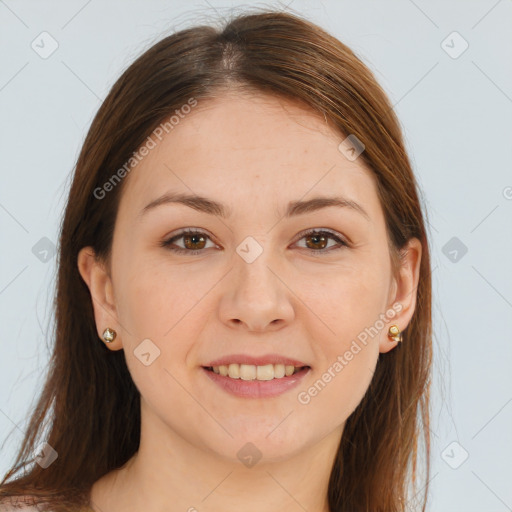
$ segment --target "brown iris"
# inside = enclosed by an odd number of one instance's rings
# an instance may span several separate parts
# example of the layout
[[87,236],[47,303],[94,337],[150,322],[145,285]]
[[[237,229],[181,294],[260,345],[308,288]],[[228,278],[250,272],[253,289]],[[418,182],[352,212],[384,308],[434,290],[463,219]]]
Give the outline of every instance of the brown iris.
[[206,244],[206,237],[200,234],[183,234],[182,237],[184,241],[184,244],[186,248],[194,250],[198,250],[204,248],[204,244],[200,247],[194,247],[193,244],[197,244],[203,242],[201,243]]
[[[328,237],[325,236],[321,234],[314,234],[310,235],[306,236],[306,244],[308,248],[315,249],[322,249],[326,247],[327,243]],[[323,246],[319,247],[315,245],[311,246],[311,244],[307,241],[308,239],[312,239],[314,240],[313,244],[316,244],[321,243],[322,245]]]

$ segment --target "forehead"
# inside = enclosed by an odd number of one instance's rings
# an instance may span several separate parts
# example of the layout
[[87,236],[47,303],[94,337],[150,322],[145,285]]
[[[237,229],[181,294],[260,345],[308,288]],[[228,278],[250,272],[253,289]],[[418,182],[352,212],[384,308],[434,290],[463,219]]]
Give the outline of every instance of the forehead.
[[329,126],[323,116],[298,104],[269,95],[226,94],[217,98],[201,101],[187,114],[182,116],[168,133],[164,133],[160,140],[152,136],[157,144],[127,176],[120,208],[139,211],[156,196],[168,191],[187,192],[214,198],[235,208],[250,206],[257,197],[259,205],[266,199],[280,203],[310,195],[341,193],[351,199],[365,204],[367,211],[376,208],[376,193],[373,176],[360,158],[350,162],[337,147],[345,137]]

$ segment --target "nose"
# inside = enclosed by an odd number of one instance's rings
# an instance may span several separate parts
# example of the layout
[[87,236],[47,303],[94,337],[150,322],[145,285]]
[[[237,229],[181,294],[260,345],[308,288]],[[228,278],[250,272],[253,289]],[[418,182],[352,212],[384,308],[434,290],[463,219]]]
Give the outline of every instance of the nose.
[[237,255],[234,259],[234,267],[226,278],[225,288],[221,301],[220,314],[223,322],[235,328],[257,332],[264,332],[270,330],[278,330],[289,324],[294,319],[293,294],[286,281],[286,277],[274,260],[270,258],[270,251],[266,250],[254,261],[249,263]]

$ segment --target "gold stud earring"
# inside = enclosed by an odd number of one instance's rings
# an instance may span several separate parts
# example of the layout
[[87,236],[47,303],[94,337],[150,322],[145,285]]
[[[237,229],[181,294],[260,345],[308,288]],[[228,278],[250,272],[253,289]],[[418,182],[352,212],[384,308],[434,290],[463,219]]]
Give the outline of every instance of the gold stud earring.
[[392,340],[397,342],[400,343],[402,342],[402,334],[400,330],[397,325],[392,325],[389,329],[388,333],[388,337]]
[[116,331],[107,327],[104,331],[103,334],[103,340],[106,342],[104,343],[109,343],[113,342],[116,336]]

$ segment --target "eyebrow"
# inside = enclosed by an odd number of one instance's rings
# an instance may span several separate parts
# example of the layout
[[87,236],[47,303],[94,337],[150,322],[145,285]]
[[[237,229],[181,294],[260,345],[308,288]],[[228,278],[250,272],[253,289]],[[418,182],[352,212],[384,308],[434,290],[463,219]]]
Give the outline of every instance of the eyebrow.
[[[225,218],[229,218],[232,214],[231,209],[216,201],[208,198],[192,194],[178,193],[166,193],[152,201],[143,208],[139,214],[139,218],[159,206],[166,204],[182,204],[201,212]],[[331,197],[320,196],[307,200],[289,201],[284,217],[287,218],[317,211],[324,208],[331,207],[349,208],[359,213],[369,221],[371,220],[369,215],[363,207],[358,203],[352,200],[342,197]]]

